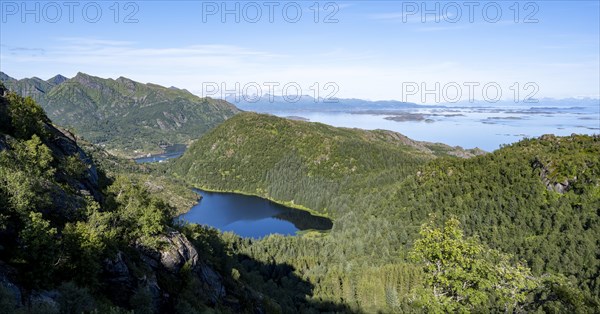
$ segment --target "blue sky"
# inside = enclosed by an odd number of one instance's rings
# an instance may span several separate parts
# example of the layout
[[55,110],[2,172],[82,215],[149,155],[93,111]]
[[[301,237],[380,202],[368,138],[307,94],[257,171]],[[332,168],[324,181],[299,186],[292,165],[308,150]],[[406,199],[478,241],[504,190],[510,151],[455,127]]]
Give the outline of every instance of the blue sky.
[[[469,7],[464,3],[407,1],[322,1],[318,3],[318,24],[314,21],[317,8],[314,1],[279,2],[191,1],[120,1],[117,16],[115,1],[81,1],[72,6],[72,23],[68,5],[62,2],[27,2],[2,0],[0,8],[0,70],[16,78],[37,76],[46,79],[59,73],[71,78],[79,71],[102,77],[128,77],[134,80],[184,88],[202,95],[204,82],[212,82],[233,88],[236,81],[243,85],[252,82],[298,83],[306,94],[311,94],[309,86],[334,82],[340,88],[335,96],[374,99],[402,99],[402,83],[409,82],[430,87],[439,84],[473,82],[481,84],[495,82],[502,88],[503,98],[509,98],[513,84],[535,83],[539,88],[536,97],[597,97],[600,93],[600,1],[554,1],[520,2],[515,7],[513,2],[479,2],[477,6]],[[240,6],[237,14],[230,14],[222,21],[223,4],[230,9]],[[273,22],[269,22],[269,4],[273,9]],[[261,8],[262,16],[255,19],[257,6]],[[299,7],[303,11],[300,18],[295,10]],[[22,17],[23,8],[32,12]],[[213,16],[206,12],[216,6]],[[323,23],[328,14],[332,23]],[[96,8],[101,8],[102,15],[96,15]],[[131,23],[124,23],[129,13]]]

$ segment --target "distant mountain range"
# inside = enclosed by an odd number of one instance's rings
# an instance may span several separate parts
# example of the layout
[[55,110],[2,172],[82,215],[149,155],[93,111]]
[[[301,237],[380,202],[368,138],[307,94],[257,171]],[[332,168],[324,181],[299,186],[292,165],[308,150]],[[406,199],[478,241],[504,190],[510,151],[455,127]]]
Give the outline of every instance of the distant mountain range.
[[307,95],[285,97],[266,94],[259,97],[257,96],[236,97],[232,95],[225,97],[225,100],[234,104],[239,108],[243,110],[262,112],[291,111],[308,111],[331,112],[344,112],[366,110],[386,110],[420,108],[431,108],[440,106],[421,105],[394,100],[381,100],[375,101],[352,98],[343,99],[345,98],[331,99],[317,98]]
[[59,74],[45,81],[36,77],[17,80],[0,71],[0,79],[8,89],[21,95],[31,97],[43,107],[49,116],[55,123],[73,129],[77,133],[93,143],[101,144],[114,154],[125,156],[136,156],[148,153],[160,152],[165,146],[189,142],[240,111],[238,108],[224,100],[197,97],[186,90],[171,87],[169,88],[150,83],[144,84],[122,77],[115,79],[105,79],[81,73],[70,79]]
[[394,100],[369,100],[353,98],[347,98],[329,99],[317,98],[307,95],[302,95],[297,100],[295,95],[287,98],[280,96],[266,94],[259,97],[255,95],[243,97],[230,95],[225,97],[226,100],[243,110],[260,112],[264,113],[283,112],[346,112],[369,111],[386,111],[420,109],[447,108],[464,107],[464,108],[479,107],[508,107],[521,106],[529,108],[544,107],[573,107],[598,108],[600,105],[600,99],[594,98],[566,98],[562,99],[548,98],[541,98],[536,102],[515,102],[511,100],[502,100],[495,103],[481,100],[471,101],[466,100],[455,103],[423,104],[419,104]]

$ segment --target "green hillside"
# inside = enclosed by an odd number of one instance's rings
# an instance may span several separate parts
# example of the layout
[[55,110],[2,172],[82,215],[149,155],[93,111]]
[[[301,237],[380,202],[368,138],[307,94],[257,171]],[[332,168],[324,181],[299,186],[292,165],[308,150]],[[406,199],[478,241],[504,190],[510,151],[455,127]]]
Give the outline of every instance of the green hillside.
[[1,79],[9,89],[23,96],[30,96],[43,107],[53,121],[71,129],[92,143],[104,145],[108,150],[117,155],[130,156],[160,152],[161,146],[182,143],[186,144],[240,111],[226,101],[198,97],[184,90],[168,88],[153,84],[144,84],[121,77],[117,79],[104,79],[80,73],[68,80],[61,76],[57,76],[46,81],[37,78],[17,80],[13,79],[2,73]]
[[[0,83],[0,309],[18,313],[126,313],[199,313],[210,311],[233,313],[344,313],[405,312],[416,313],[475,312],[594,313],[600,310],[599,258],[600,224],[600,137],[577,135],[528,139],[489,153],[415,141],[393,131],[348,129],[251,113],[239,113],[200,137],[181,158],[160,165],[140,165],[111,156],[98,145],[89,144],[55,125],[32,99],[5,92]],[[273,235],[255,241],[195,225],[179,225],[172,220],[195,200],[190,186],[255,194],[331,217],[334,227],[328,232],[306,232],[294,237]],[[56,86],[70,86],[68,80]]]
[[195,142],[182,157],[171,167],[174,174],[199,187],[218,190],[241,191],[290,203],[300,204],[324,214],[333,209],[336,216],[347,210],[347,205],[356,202],[365,188],[379,189],[382,184],[388,184],[413,172],[415,167],[439,156],[473,156],[481,151],[467,151],[445,145],[414,141],[398,133],[383,130],[371,131],[330,127],[320,123],[310,123],[251,113],[242,113],[225,122]]
[[[600,138],[587,136],[553,137],[525,140],[492,153],[473,157],[471,153],[439,144],[417,143],[393,132],[346,129],[249,113],[244,113],[230,119],[195,142],[183,156],[169,165],[171,173],[193,185],[210,189],[238,191],[262,196],[315,211],[333,218],[334,228],[326,235],[309,234],[299,237],[270,236],[260,241],[240,242],[238,251],[263,262],[273,261],[294,266],[296,274],[314,284],[312,300],[346,304],[356,311],[465,311],[565,312],[598,310],[600,288],[598,251],[600,235],[598,220],[600,204]],[[432,247],[422,248],[423,243],[434,245],[443,238],[430,242],[421,240],[419,248],[413,247],[416,240],[425,237],[436,238],[436,229],[455,217],[469,239],[462,245],[462,233],[451,232],[446,240],[450,246],[463,245],[462,249],[437,254]],[[472,263],[453,279],[428,273],[427,257],[436,256],[443,260],[463,250],[457,263]],[[474,281],[465,290],[450,288],[453,297],[436,296],[435,288],[459,278]],[[502,276],[493,275],[495,266],[505,270]],[[501,285],[503,275],[511,277],[508,286]],[[515,293],[510,297],[501,290],[505,288]]]
[[[263,264],[245,256],[244,261],[272,269],[281,277],[293,284],[293,288],[280,289],[280,295],[266,295],[263,287],[272,276],[247,275],[230,245],[227,236],[211,229],[173,224],[181,200],[189,201],[190,190],[169,179],[149,174],[144,167],[109,155],[97,146],[81,148],[73,134],[52,124],[41,107],[30,98],[23,98],[14,93],[8,93],[0,82],[0,313],[186,313],[265,313],[280,308],[288,296],[301,293],[309,293],[310,285],[294,274],[289,266],[270,263]],[[320,308],[319,304],[300,298],[292,305],[307,308]],[[344,306],[333,304],[331,308],[347,313]]]

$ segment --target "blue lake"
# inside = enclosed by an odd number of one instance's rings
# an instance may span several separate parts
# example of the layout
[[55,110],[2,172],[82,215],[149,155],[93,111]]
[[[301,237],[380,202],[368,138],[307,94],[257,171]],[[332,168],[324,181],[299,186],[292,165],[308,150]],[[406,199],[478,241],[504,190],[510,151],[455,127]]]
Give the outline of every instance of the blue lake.
[[314,216],[305,211],[289,208],[259,197],[243,195],[232,193],[211,192],[199,190],[194,190],[202,196],[198,204],[192,207],[190,211],[178,217],[180,220],[214,227],[222,231],[231,231],[243,237],[260,238],[272,234],[295,235],[297,231],[313,229],[318,230],[329,230],[332,226],[332,222],[326,218]]
[[137,158],[135,159],[136,163],[143,163],[158,162],[162,162],[169,159],[180,157],[183,153],[183,151],[180,152],[166,153],[163,154],[153,155],[146,157]]

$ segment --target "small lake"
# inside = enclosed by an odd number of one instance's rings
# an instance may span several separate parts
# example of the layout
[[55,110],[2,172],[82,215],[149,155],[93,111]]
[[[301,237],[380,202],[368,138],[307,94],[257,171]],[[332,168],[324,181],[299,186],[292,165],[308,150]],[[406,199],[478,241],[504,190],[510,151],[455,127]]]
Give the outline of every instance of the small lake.
[[152,155],[147,156],[134,159],[136,163],[146,163],[161,162],[165,161],[169,159],[180,157],[184,153],[187,148],[187,146],[183,144],[173,144],[175,145],[170,145],[163,148],[164,152],[160,154]]
[[162,162],[169,159],[180,157],[185,152],[180,152],[166,153],[162,154],[152,155],[145,157],[138,158],[134,159],[136,163],[147,163],[158,162]]
[[270,234],[294,235],[299,231],[312,229],[317,230],[330,230],[333,224],[328,218],[314,216],[305,211],[290,208],[259,197],[231,193],[211,192],[195,189],[202,197],[198,204],[192,207],[190,211],[178,217],[180,220],[214,227],[222,231],[231,231],[242,237],[261,238]]

